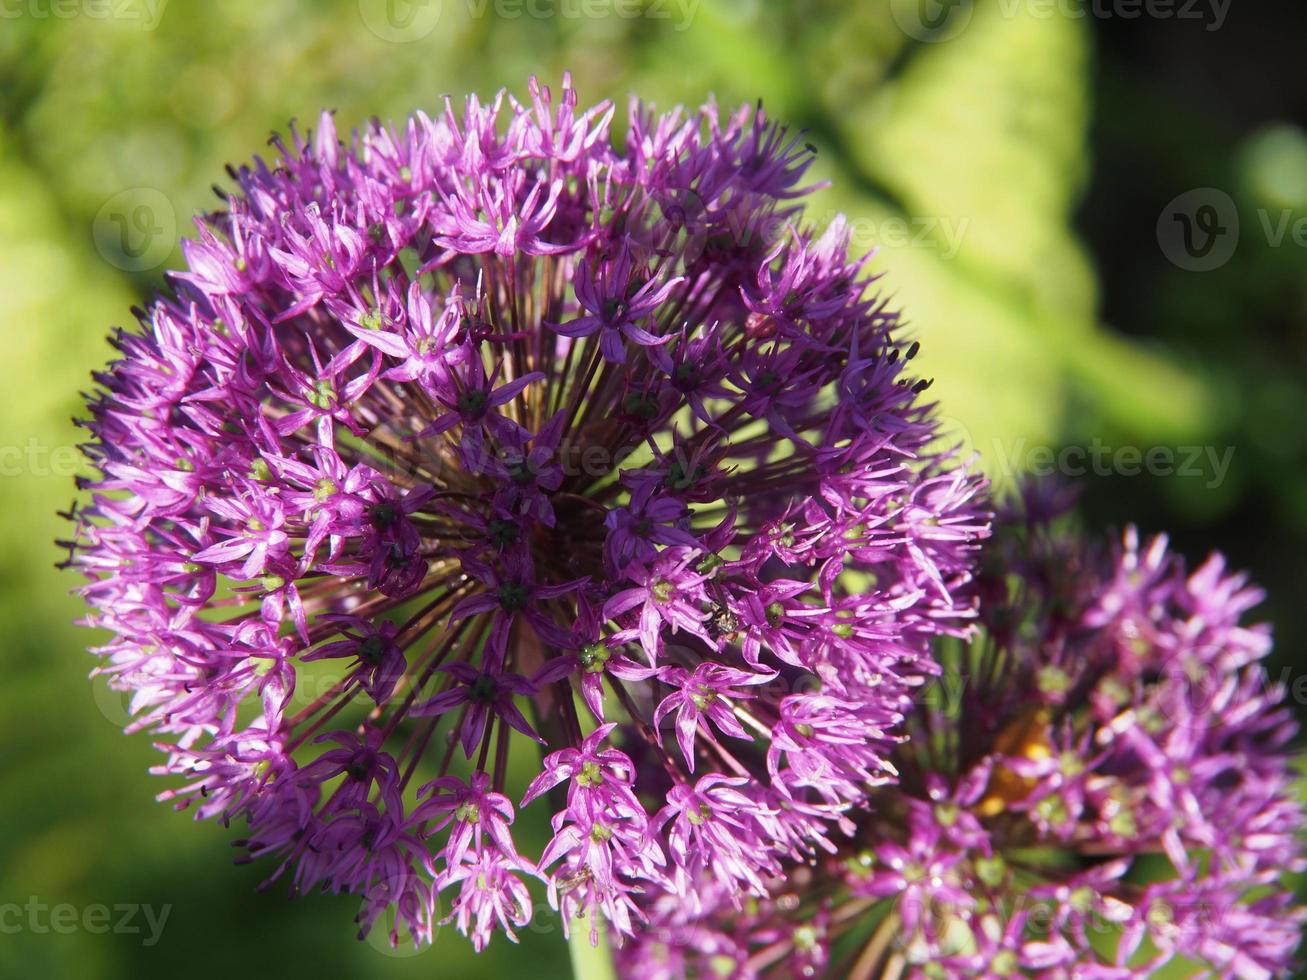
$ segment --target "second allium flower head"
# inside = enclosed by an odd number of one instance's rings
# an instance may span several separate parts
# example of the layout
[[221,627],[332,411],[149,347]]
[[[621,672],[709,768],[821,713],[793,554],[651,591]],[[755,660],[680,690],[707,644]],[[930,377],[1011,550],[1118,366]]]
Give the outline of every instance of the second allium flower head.
[[863,980],[953,980],[1029,976],[1055,980],[1290,976],[1307,910],[1297,904],[1286,874],[1306,870],[1291,748],[1298,727],[1264,664],[1271,647],[1268,627],[1242,622],[1262,594],[1215,555],[1192,573],[1161,537],[1142,544],[1133,528],[1113,553],[1050,519],[1059,495],[1039,487],[999,520],[977,580],[983,630],[966,645],[945,639],[936,645],[941,672],[914,702],[893,757],[899,780],[874,791],[853,835],[836,840],[837,849],[771,878],[768,899],[739,903],[707,873],[699,880],[697,904],[651,888],[639,899],[649,918],[637,939],[620,950],[620,976],[641,980],[727,975],[736,980],[825,976]]
[[[441,907],[478,946],[530,918],[529,877],[540,877],[565,919],[602,917],[629,934],[644,886],[694,902],[704,870],[732,895],[765,894],[765,875],[823,848],[873,786],[895,778],[888,760],[912,690],[933,668],[931,640],[963,629],[973,612],[965,587],[986,520],[977,480],[932,451],[936,433],[894,315],[874,295],[840,218],[819,235],[804,229],[797,200],[812,151],[748,107],[724,119],[713,106],[658,116],[633,102],[623,148],[610,138],[607,105],[580,114],[567,81],[557,103],[532,81],[528,106],[506,96],[392,130],[374,125],[343,146],[328,114],[310,139],[277,144],[281,159],[232,171],[238,189],[183,247],[189,268],[115,343],[121,352],[90,405],[91,504],[78,515],[72,561],[89,577],[90,622],[109,631],[101,671],[132,696],[133,727],[154,732],[178,785],[162,795],[203,815],[248,824],[242,846],[303,889],[362,894],[364,932],[388,906],[415,939],[429,939]],[[541,855],[519,853],[510,798],[550,808],[554,838]],[[509,752],[535,751],[526,738],[545,745],[540,774],[527,786],[508,785]]]

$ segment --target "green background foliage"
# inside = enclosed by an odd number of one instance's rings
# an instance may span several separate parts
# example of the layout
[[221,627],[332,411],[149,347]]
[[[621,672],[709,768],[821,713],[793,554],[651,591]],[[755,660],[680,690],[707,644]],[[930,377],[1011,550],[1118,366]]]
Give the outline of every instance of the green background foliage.
[[[933,44],[910,37],[899,0],[785,3],[754,0],[392,0],[345,1],[4,0],[0,30],[0,324],[3,331],[5,410],[1,413],[0,692],[0,903],[172,906],[162,938],[93,932],[0,934],[0,977],[304,976],[568,976],[568,953],[555,917],[543,912],[517,948],[499,938],[479,960],[450,927],[422,954],[393,956],[352,937],[353,899],[255,891],[268,869],[232,866],[227,831],[155,804],[148,736],[122,737],[123,701],[85,678],[91,666],[70,576],[55,571],[58,509],[72,501],[80,394],[110,356],[105,337],[181,260],[173,244],[196,212],[216,205],[211,186],[296,116],[307,126],[328,106],[344,131],[374,116],[397,121],[416,108],[439,112],[441,93],[523,91],[530,73],[554,84],[570,68],[586,103],[612,97],[623,108],[632,91],[657,104],[763,101],[771,114],[805,130],[819,152],[816,176],[832,183],[810,206],[817,225],[846,212],[860,248],[881,247],[874,266],[918,337],[952,436],[977,451],[1000,486],[1065,446],[1234,448],[1227,475],[1091,475],[1080,481],[1093,520],[1170,530],[1194,557],[1217,545],[1268,587],[1281,647],[1273,671],[1294,687],[1306,621],[1301,601],[1307,526],[1307,245],[1271,233],[1307,216],[1307,135],[1292,121],[1307,103],[1294,39],[1303,37],[1303,13],[1244,4],[1216,22],[1082,17],[1083,6],[977,0],[957,36]],[[1213,272],[1185,272],[1159,248],[1158,219],[1177,194],[1211,186],[1231,196],[1243,229],[1233,256]]]

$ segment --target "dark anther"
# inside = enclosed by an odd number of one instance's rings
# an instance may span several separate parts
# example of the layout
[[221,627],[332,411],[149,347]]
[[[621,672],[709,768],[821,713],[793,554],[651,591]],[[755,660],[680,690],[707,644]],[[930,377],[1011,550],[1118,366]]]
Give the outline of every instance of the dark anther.
[[376,530],[384,532],[395,524],[399,516],[395,506],[386,500],[373,505],[368,513],[372,524]]

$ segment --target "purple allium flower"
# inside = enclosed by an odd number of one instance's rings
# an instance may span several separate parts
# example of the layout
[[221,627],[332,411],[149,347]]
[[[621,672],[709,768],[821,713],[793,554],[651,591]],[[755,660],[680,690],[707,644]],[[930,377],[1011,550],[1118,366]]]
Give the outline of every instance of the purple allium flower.
[[623,976],[694,977],[729,962],[732,977],[787,976],[830,969],[830,976],[1125,978],[1157,975],[1265,978],[1289,974],[1307,910],[1297,907],[1283,874],[1303,870],[1303,813],[1292,795],[1288,744],[1297,727],[1261,663],[1271,647],[1267,628],[1240,623],[1262,595],[1215,557],[1190,574],[1159,537],[1144,545],[1132,529],[1114,555],[1092,548],[1048,524],[1059,508],[1038,488],[1028,505],[1010,511],[978,580],[985,633],[969,649],[947,639],[939,647],[943,671],[907,719],[908,739],[893,758],[902,778],[874,794],[852,838],[810,866],[787,867],[770,881],[768,899],[742,910],[732,903],[721,872],[700,875],[698,906],[687,905],[671,890],[642,899],[651,924],[620,953]]
[[[182,247],[189,266],[115,343],[120,352],[90,403],[90,502],[78,515],[72,562],[88,577],[89,623],[108,632],[98,672],[132,696],[133,728],[152,731],[176,785],[161,796],[202,816],[242,822],[248,855],[274,855],[299,892],[318,887],[364,895],[363,930],[389,905],[416,940],[428,940],[442,910],[478,945],[527,921],[531,878],[563,912],[633,932],[645,890],[699,902],[694,883],[710,873],[728,902],[759,894],[781,860],[825,851],[873,786],[893,779],[890,758],[911,693],[934,669],[930,641],[968,630],[975,608],[965,589],[987,520],[979,482],[935,447],[935,427],[895,316],[873,293],[842,220],[818,235],[804,228],[797,204],[813,151],[752,108],[656,114],[634,102],[623,141],[610,140],[611,106],[580,112],[569,81],[557,102],[533,81],[527,106],[506,95],[339,140],[330,114],[311,138],[273,139],[280,158],[231,171],[237,188]],[[538,859],[518,853],[509,798],[523,791],[555,835]],[[509,786],[509,753],[535,753],[534,739],[547,747],[531,786]]]

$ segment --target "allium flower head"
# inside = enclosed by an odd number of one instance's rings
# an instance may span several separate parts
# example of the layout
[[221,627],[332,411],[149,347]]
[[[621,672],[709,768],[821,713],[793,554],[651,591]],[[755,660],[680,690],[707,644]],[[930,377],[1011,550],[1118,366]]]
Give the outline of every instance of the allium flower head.
[[690,909],[670,892],[643,899],[652,923],[636,943],[621,950],[623,976],[692,977],[716,969],[732,976],[982,977],[1123,978],[1159,976],[1265,978],[1289,974],[1307,911],[1297,906],[1282,875],[1303,869],[1303,813],[1292,795],[1288,745],[1297,727],[1261,663],[1271,646],[1267,629],[1240,623],[1261,594],[1215,556],[1191,573],[1159,537],[1145,544],[1132,529],[1114,554],[1088,545],[1046,523],[1058,508],[1039,490],[1001,527],[978,581],[985,633],[969,648],[945,640],[940,647],[943,672],[908,717],[909,738],[895,755],[901,781],[875,794],[852,839],[808,867],[786,868],[769,883],[769,898],[740,911],[720,886],[722,875],[702,876],[700,906]]
[[[967,629],[972,553],[987,527],[976,480],[935,449],[935,428],[894,314],[873,293],[841,219],[818,235],[803,226],[798,203],[813,151],[749,107],[725,117],[713,106],[659,116],[633,102],[624,141],[609,139],[610,106],[581,111],[566,80],[559,100],[532,81],[528,105],[503,95],[389,129],[375,124],[343,144],[327,114],[311,138],[273,139],[280,157],[231,171],[237,188],[182,247],[189,267],[115,343],[120,352],[90,403],[90,502],[78,515],[72,562],[89,577],[90,623],[109,632],[99,671],[132,696],[133,728],[151,731],[166,753],[167,798],[204,816],[242,822],[246,853],[269,856],[297,888],[362,893],[364,930],[391,905],[414,938],[428,940],[442,910],[479,945],[528,921],[532,877],[555,907],[630,934],[644,888],[682,895],[709,873],[731,900],[764,892],[762,875],[818,848],[874,785],[893,779],[890,757],[911,692],[932,669],[931,640]],[[552,840],[540,855],[520,853],[511,798],[551,814]],[[538,753],[531,785],[510,786],[508,756]]]

